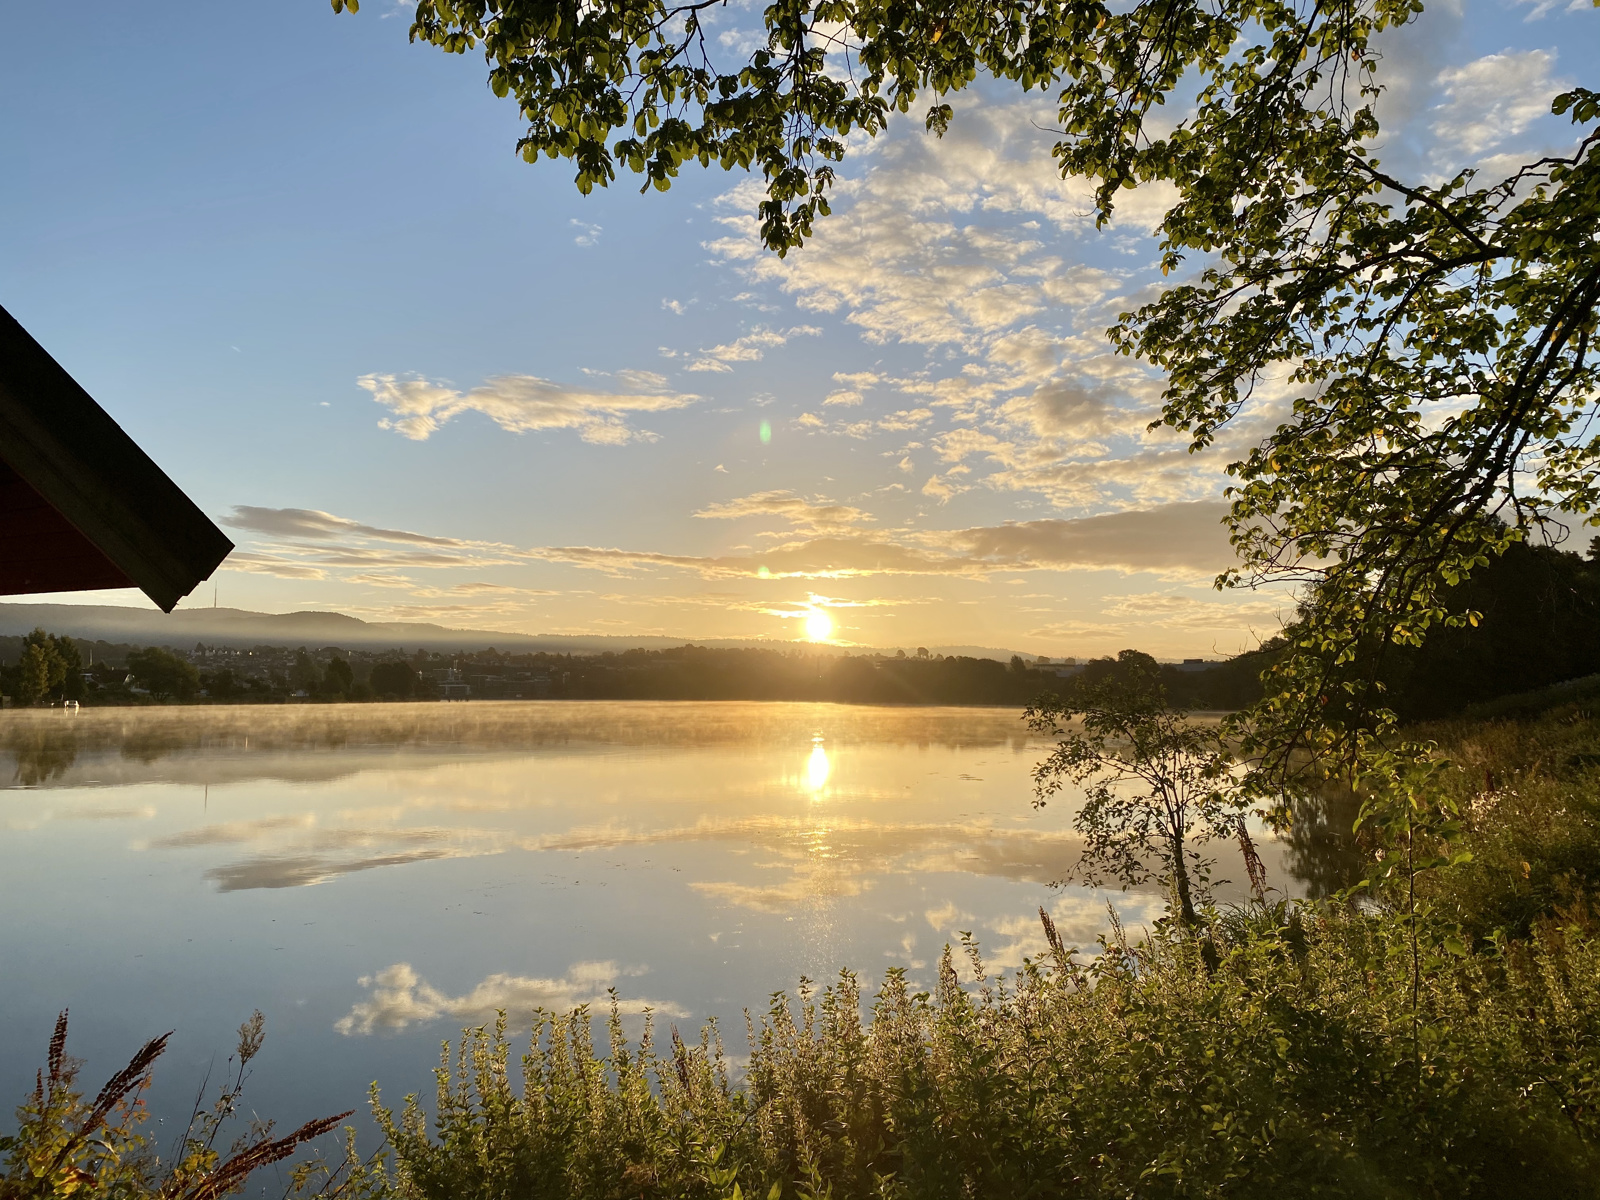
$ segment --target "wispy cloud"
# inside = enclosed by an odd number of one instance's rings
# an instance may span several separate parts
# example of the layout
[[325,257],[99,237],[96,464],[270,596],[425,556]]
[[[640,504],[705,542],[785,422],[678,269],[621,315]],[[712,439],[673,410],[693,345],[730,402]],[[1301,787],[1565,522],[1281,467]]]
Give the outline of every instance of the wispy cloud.
[[686,369],[693,372],[730,372],[732,363],[760,361],[767,350],[784,345],[795,336],[819,336],[823,331],[812,325],[799,325],[784,331],[760,329],[741,337],[730,343],[719,345],[699,352],[699,356],[692,359]]
[[1442,71],[1437,80],[1446,100],[1437,107],[1431,130],[1440,143],[1436,156],[1455,166],[1460,157],[1473,161],[1507,140],[1523,133],[1539,118],[1549,114],[1551,99],[1571,82],[1552,75],[1556,57],[1555,50],[1534,49],[1486,55],[1465,65]]
[[[1085,181],[1061,179],[1051,158],[1053,114],[1028,101],[1006,103],[969,102],[952,131],[940,140],[901,124],[877,143],[862,174],[839,183],[833,214],[805,247],[780,260],[761,249],[751,211],[758,185],[743,183],[722,198],[738,215],[723,218],[728,235],[709,243],[716,260],[747,278],[788,295],[800,310],[839,315],[869,343],[927,348],[926,364],[918,369],[840,372],[819,405],[795,418],[795,428],[810,434],[872,439],[911,431],[952,451],[965,438],[985,451],[925,478],[919,492],[942,505],[978,489],[1035,493],[1060,510],[1136,508],[1218,494],[1232,442],[1204,455],[1165,456],[1180,439],[1148,427],[1159,408],[1160,377],[1138,361],[1113,352],[1103,333],[1119,313],[1155,298],[1163,281],[1144,278],[1150,266],[1114,267],[1081,260],[1093,240],[1091,189]],[[1113,242],[1129,253],[1155,255],[1151,232],[1175,195],[1165,186],[1149,186],[1120,196]],[[894,406],[882,412],[858,411],[889,397]]]
[[458,539],[374,526],[318,510],[298,508],[270,508],[254,506],[235,506],[222,522],[233,528],[274,537],[314,540],[329,540],[351,536],[432,546],[461,547],[477,544]]
[[758,493],[710,505],[694,513],[696,517],[708,519],[735,519],[751,517],[779,518],[793,528],[809,532],[828,533],[849,529],[872,520],[871,515],[859,508],[818,498],[808,500],[786,490],[772,490]]
[[485,567],[521,561],[526,557],[513,546],[501,543],[442,536],[376,526],[315,509],[236,506],[220,521],[232,528],[259,535],[261,539],[238,550],[227,560],[226,568],[290,579],[325,579],[334,571],[348,581],[378,587],[401,588],[414,585],[403,571]]
[[453,418],[467,412],[480,412],[511,433],[573,429],[586,442],[609,445],[652,439],[657,435],[628,424],[631,416],[682,409],[699,398],[694,394],[666,391],[662,377],[635,372],[635,382],[649,381],[654,387],[629,393],[606,392],[564,384],[529,375],[498,376],[466,392],[418,377],[405,378],[391,374],[368,374],[356,382],[394,415],[379,421],[382,428],[392,429],[413,440],[426,440]]
[[1222,521],[1227,509],[1216,501],[1171,504],[1147,511],[1118,512],[1080,519],[1048,519],[951,530],[886,534],[865,531],[818,536],[774,546],[760,553],[700,556],[594,547],[547,547],[529,551],[536,557],[614,572],[667,567],[696,572],[707,578],[766,575],[808,578],[837,578],[897,574],[978,577],[1004,570],[1107,570],[1125,573],[1150,572],[1179,578],[1217,574],[1229,564],[1233,556]]

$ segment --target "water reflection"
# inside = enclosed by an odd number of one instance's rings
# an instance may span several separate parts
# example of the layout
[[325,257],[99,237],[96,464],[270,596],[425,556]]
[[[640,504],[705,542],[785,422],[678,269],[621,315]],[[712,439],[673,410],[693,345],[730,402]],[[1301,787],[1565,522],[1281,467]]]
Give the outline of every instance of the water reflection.
[[823,790],[827,783],[830,771],[830,764],[828,756],[823,746],[823,738],[818,735],[813,738],[813,747],[807,763],[807,783],[814,797]]
[[1367,860],[1358,843],[1353,827],[1360,808],[1360,798],[1347,787],[1330,783],[1316,795],[1297,802],[1293,810],[1284,865],[1286,870],[1307,897],[1325,898],[1352,886],[1362,878]]
[[[536,1009],[563,1013],[584,1004],[599,1010],[608,1004],[608,993],[627,977],[645,974],[644,968],[622,969],[613,961],[574,963],[560,979],[490,975],[465,994],[451,997],[421,978],[409,963],[398,963],[356,982],[370,993],[335,1023],[335,1031],[345,1036],[404,1029],[408,1026],[448,1016],[460,1023],[483,1022],[501,1011],[530,1012]],[[691,1014],[667,1002],[638,999],[618,999],[618,1010],[627,1015],[649,1011],[664,1017],[686,1017]]]
[[[282,1096],[264,1080],[259,1102],[288,1119],[350,1106],[370,1079],[412,1088],[440,1035],[506,1007],[519,1023],[531,1008],[601,1002],[614,987],[631,1013],[648,1006],[687,1023],[715,1015],[729,1028],[772,991],[852,965],[869,978],[900,965],[923,987],[943,945],[970,929],[1001,969],[1044,950],[1035,910],[1045,904],[1066,940],[1089,946],[1108,922],[1107,903],[1132,927],[1160,913],[1160,895],[1050,887],[1068,874],[1080,851],[1068,803],[1032,810],[1030,770],[1044,752],[1013,710],[860,708],[828,705],[557,703],[118,710],[0,713],[0,749],[12,757],[17,787],[0,793],[0,903],[16,918],[0,929],[0,1004],[20,1033],[0,1050],[0,1079],[31,1077],[31,1052],[64,1004],[90,1029],[96,1018],[195,1037],[198,1062],[256,1005],[287,1027]],[[1272,843],[1265,856],[1288,891],[1284,845]],[[1224,860],[1217,875],[1242,879],[1243,871]]]
[[32,724],[8,725],[0,736],[0,749],[11,755],[14,764],[13,783],[25,787],[39,786],[58,779],[75,764],[77,756],[77,742],[71,729],[61,723],[66,719],[64,714],[50,714],[54,719],[47,724]]

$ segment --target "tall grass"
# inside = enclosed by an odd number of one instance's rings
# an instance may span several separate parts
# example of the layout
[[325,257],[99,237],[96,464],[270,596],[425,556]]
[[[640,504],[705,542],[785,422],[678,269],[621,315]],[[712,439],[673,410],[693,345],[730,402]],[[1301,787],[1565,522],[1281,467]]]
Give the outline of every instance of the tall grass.
[[1118,934],[1089,962],[1057,950],[1007,981],[989,976],[970,945],[964,981],[947,951],[932,994],[914,992],[903,973],[890,971],[863,1018],[858,980],[846,972],[827,990],[777,998],[750,1031],[751,1053],[739,1083],[712,1027],[689,1045],[676,1032],[630,1046],[613,1009],[607,1046],[593,1046],[588,1012],[537,1015],[530,1050],[515,1064],[505,1021],[469,1032],[439,1067],[433,1121],[413,1095],[396,1115],[373,1092],[373,1108],[395,1154],[389,1187],[400,1198],[571,1198],[879,1197],[1410,1196],[1586,1196],[1600,1194],[1600,943],[1581,935],[1548,929],[1514,951],[1431,962],[1414,1021],[1408,943],[1401,925],[1383,917],[1261,908],[1218,924],[1221,960],[1209,968],[1196,940],[1163,934],[1134,944]]
[[[237,1050],[227,1063],[234,1078],[224,1079],[210,1105],[204,1105],[204,1087],[166,1160],[143,1127],[147,1117],[144,1102],[154,1064],[164,1052],[170,1033],[150,1040],[88,1100],[77,1085],[82,1063],[66,1053],[68,1013],[59,1016],[32,1094],[17,1110],[17,1133],[0,1138],[0,1200],[37,1200],[71,1196],[110,1200],[215,1200],[238,1193],[257,1169],[280,1161],[334,1129],[350,1112],[311,1121],[284,1136],[274,1138],[272,1123],[255,1120],[229,1144],[218,1142],[236,1115],[250,1062],[263,1045],[264,1020],[259,1010],[240,1027]],[[365,1163],[353,1160],[337,1174],[324,1171],[318,1179],[363,1182],[370,1176]],[[296,1178],[310,1184],[315,1172],[303,1172]]]

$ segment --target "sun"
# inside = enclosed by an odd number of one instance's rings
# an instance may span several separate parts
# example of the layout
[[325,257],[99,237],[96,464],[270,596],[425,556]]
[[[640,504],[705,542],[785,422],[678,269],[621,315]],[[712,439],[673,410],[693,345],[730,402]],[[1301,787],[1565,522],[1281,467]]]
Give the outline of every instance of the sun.
[[825,610],[817,608],[811,608],[805,616],[805,629],[808,640],[815,642],[827,641],[832,636],[834,629],[834,623]]

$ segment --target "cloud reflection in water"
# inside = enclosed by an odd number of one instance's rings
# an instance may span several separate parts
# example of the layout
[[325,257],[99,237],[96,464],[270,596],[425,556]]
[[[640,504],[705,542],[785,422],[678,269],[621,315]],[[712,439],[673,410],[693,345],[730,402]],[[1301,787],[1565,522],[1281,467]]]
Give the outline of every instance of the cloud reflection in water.
[[[357,982],[371,991],[368,998],[358,1002],[334,1025],[339,1034],[362,1035],[395,1030],[444,1017],[472,1021],[492,1019],[500,1010],[523,1018],[536,1009],[565,1013],[581,1005],[597,1006],[610,1003],[605,991],[625,976],[644,975],[645,968],[621,968],[613,961],[575,962],[561,978],[531,978],[500,973],[488,976],[463,995],[450,997],[423,979],[409,963],[397,963]],[[660,1015],[679,1018],[689,1015],[683,1009],[660,1001],[618,999],[619,1011],[626,1014],[643,1012],[647,1008]]]

